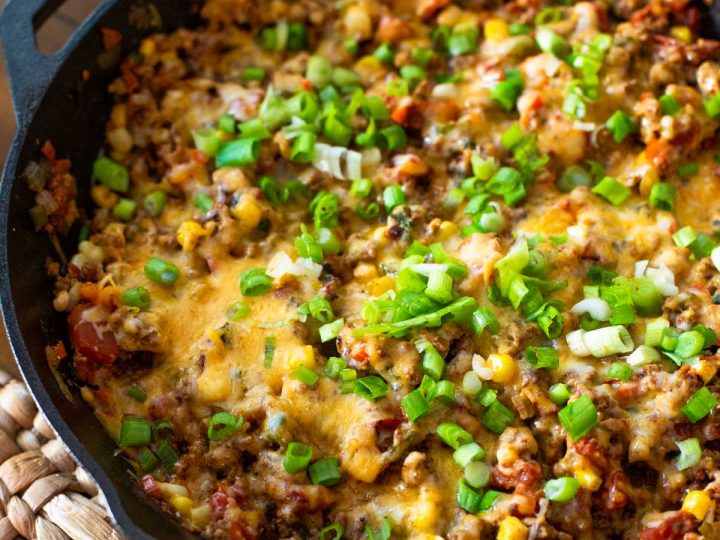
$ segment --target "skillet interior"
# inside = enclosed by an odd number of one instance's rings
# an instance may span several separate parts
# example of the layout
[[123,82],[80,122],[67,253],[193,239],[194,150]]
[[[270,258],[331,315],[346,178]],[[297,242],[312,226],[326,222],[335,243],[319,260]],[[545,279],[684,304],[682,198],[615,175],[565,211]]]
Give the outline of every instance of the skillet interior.
[[[118,524],[130,538],[191,538],[195,537],[149,503],[145,495],[135,488],[124,461],[113,457],[117,447],[83,401],[70,404],[60,391],[47,364],[44,348],[66,337],[66,325],[63,317],[51,309],[52,281],[46,276],[45,263],[47,258],[57,259],[57,254],[46,234],[36,234],[26,211],[32,204],[32,195],[22,178],[22,171],[28,162],[38,158],[40,146],[47,140],[52,140],[59,157],[71,158],[73,174],[78,178],[78,206],[88,208],[88,181],[93,160],[99,150],[110,105],[106,90],[107,85],[116,75],[116,67],[104,72],[96,60],[103,47],[99,28],[110,27],[123,33],[123,56],[137,47],[140,37],[152,31],[167,31],[194,24],[194,0],[158,0],[153,3],[162,18],[162,28],[139,28],[128,23],[130,10],[145,7],[150,3],[133,0],[121,0],[116,2],[108,1],[81,27],[57,60],[62,64],[35,112],[31,110],[18,110],[20,122],[27,118],[28,124],[20,127],[13,144],[3,177],[0,204],[3,234],[0,238],[0,285],[3,313],[13,349],[22,372],[40,406],[59,435],[86,469],[96,478],[107,498]],[[77,229],[61,241],[69,254],[77,242]],[[31,73],[23,81],[42,80],[46,73]],[[17,47],[34,48],[27,35]],[[85,82],[81,82],[83,69],[91,74]],[[7,41],[15,36],[5,35]]]
[[[123,32],[123,55],[133,49],[147,29],[141,30],[127,22],[130,8],[148,4],[134,0],[107,1],[97,14],[82,27],[59,59],[62,65],[36,111],[18,111],[31,122],[21,127],[12,148],[5,171],[0,198],[0,217],[5,235],[0,236],[0,291],[6,324],[19,365],[38,402],[61,437],[80,461],[98,481],[107,497],[118,523],[130,538],[194,538],[146,501],[146,497],[135,488],[124,462],[114,457],[115,445],[87,406],[79,399],[75,405],[68,402],[59,390],[45,359],[44,347],[66,337],[64,316],[54,311],[51,304],[53,282],[46,276],[45,262],[48,257],[57,259],[56,252],[46,236],[36,234],[26,211],[35,201],[19,175],[26,164],[38,156],[39,148],[45,140],[52,140],[59,156],[72,158],[73,174],[78,178],[80,207],[87,207],[89,201],[87,185],[92,162],[97,154],[109,109],[105,88],[115,75],[113,70],[103,72],[98,65],[97,56],[103,50],[99,28],[107,26]],[[194,24],[193,0],[158,0],[153,2],[161,16],[163,26],[157,30],[167,31]],[[703,23],[704,35],[720,37],[720,3],[713,3]],[[76,235],[71,234],[64,242],[69,254],[76,243]],[[86,68],[90,73],[89,79],[81,83],[81,73]]]

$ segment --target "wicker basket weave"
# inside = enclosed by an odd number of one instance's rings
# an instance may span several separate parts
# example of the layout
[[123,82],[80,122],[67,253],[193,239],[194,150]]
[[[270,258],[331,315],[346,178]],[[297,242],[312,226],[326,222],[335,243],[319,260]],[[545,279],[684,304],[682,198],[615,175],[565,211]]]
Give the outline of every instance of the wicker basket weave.
[[120,540],[121,536],[113,527],[95,483],[86,472],[75,463],[37,409],[33,400],[24,384],[0,369],[0,540],[8,540],[16,538],[60,540]]

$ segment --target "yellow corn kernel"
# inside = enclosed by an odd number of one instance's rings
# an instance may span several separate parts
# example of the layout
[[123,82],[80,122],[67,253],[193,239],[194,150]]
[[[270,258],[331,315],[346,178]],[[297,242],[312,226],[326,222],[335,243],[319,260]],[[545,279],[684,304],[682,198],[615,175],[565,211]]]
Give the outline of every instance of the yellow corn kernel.
[[694,373],[701,377],[706,384],[713,378],[717,371],[716,365],[706,360],[702,359],[691,364],[691,368]]
[[378,272],[376,266],[372,264],[368,263],[359,263],[355,268],[353,272],[355,278],[362,283],[366,283],[378,277]]
[[682,510],[686,511],[694,515],[698,520],[702,521],[714,503],[706,492],[699,490],[693,490],[688,493],[683,501]]
[[586,469],[582,468],[575,471],[575,477],[578,481],[581,487],[589,491],[593,492],[598,490],[602,483],[602,479],[594,470],[590,469]]
[[507,354],[494,353],[489,355],[486,365],[493,371],[492,380],[501,383],[507,383],[512,381],[516,377],[518,370],[515,360]]
[[525,524],[518,518],[514,516],[508,516],[501,522],[497,536],[497,540],[525,540],[528,535],[528,530]]
[[385,226],[380,226],[375,229],[372,233],[372,238],[375,242],[376,246],[380,248],[389,245],[389,240],[386,234],[388,228]]
[[316,361],[313,347],[310,345],[306,345],[296,349],[289,357],[287,363],[287,367],[289,372],[293,371],[301,365],[305,365],[306,367],[313,368],[316,366]]
[[193,526],[200,528],[203,528],[209,524],[212,516],[211,509],[210,505],[205,504],[192,509],[190,515],[190,520]]
[[140,47],[140,52],[144,57],[148,57],[152,55],[156,50],[156,46],[154,40],[150,38],[146,38],[148,39],[143,40]]
[[395,281],[391,277],[387,276],[383,276],[375,279],[370,282],[368,288],[371,295],[375,296],[379,296],[390,290],[394,289],[395,285]]
[[428,487],[422,487],[418,501],[415,505],[412,514],[412,519],[413,527],[417,532],[426,531],[430,531],[434,530],[439,519],[441,496],[436,488]]
[[367,55],[359,59],[354,65],[354,70],[363,78],[369,78],[384,73],[384,68],[378,59],[371,55]]
[[127,110],[125,104],[119,104],[114,106],[111,112],[111,123],[117,127],[125,127],[127,123]]
[[182,223],[178,229],[176,235],[176,239],[184,251],[189,252],[194,249],[199,239],[206,234],[201,225],[194,221],[187,221]]
[[254,197],[247,195],[243,195],[237,204],[232,209],[233,216],[247,229],[253,229],[258,226],[262,217],[262,210],[258,202]]
[[199,397],[204,401],[209,403],[222,401],[227,399],[230,395],[232,391],[232,379],[229,372],[229,368],[222,362],[216,361],[216,355],[208,355],[208,363],[200,375],[197,380]]
[[193,501],[189,498],[181,495],[177,495],[170,498],[170,503],[181,515],[186,517],[189,516],[191,511],[193,507]]
[[91,189],[91,197],[94,203],[101,208],[109,209],[114,207],[117,203],[119,199],[118,195],[110,190],[107,186],[98,184]]
[[672,38],[683,43],[688,44],[692,41],[692,33],[690,29],[686,26],[675,26],[670,29],[670,34]]
[[449,221],[442,221],[437,232],[437,236],[439,240],[447,240],[458,235],[460,231],[459,227],[455,224]]
[[487,21],[484,28],[484,35],[486,39],[495,42],[499,42],[504,40],[509,36],[508,25],[503,19],[494,18]]
[[177,496],[189,497],[189,493],[187,489],[183,486],[179,484],[170,483],[166,482],[158,482],[158,489],[165,499],[170,500],[172,497]]

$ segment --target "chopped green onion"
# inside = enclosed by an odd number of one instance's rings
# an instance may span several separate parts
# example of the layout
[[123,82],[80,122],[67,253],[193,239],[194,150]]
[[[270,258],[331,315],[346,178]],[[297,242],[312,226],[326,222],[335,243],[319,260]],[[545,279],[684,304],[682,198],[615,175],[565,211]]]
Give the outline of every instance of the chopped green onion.
[[154,470],[157,466],[159,462],[156,456],[147,448],[143,448],[137,455],[136,459],[141,469],[145,472],[150,472]]
[[208,425],[207,436],[212,441],[222,441],[226,439],[241,427],[244,421],[242,416],[237,417],[231,413],[225,411],[216,413],[212,416]]
[[514,415],[512,411],[504,405],[497,399],[494,399],[485,413],[481,420],[484,426],[494,433],[501,434],[505,429],[514,419]]
[[403,97],[408,95],[409,91],[409,86],[407,81],[398,77],[397,79],[393,79],[387,83],[386,87],[386,91],[388,96],[395,97]]
[[572,477],[563,477],[555,479],[549,480],[545,483],[544,490],[546,496],[549,500],[559,502],[569,502],[574,498],[580,486],[579,481]]
[[150,295],[146,288],[139,286],[122,292],[121,297],[122,304],[125,305],[143,310],[148,308],[151,303]]
[[274,357],[276,346],[276,336],[270,335],[265,337],[264,348],[263,360],[263,364],[264,368],[270,368]]
[[353,197],[360,198],[364,198],[368,196],[371,192],[373,188],[373,182],[368,179],[357,179],[351,184],[350,193]]
[[695,175],[699,173],[699,168],[698,164],[693,162],[689,162],[678,166],[677,171],[680,176],[684,178],[690,177]]
[[437,428],[437,434],[444,443],[456,450],[462,446],[469,444],[474,441],[471,434],[456,424],[447,422],[445,423],[441,423]]
[[150,444],[152,437],[152,432],[150,424],[146,419],[137,417],[125,416],[122,420],[118,443],[122,447],[138,447]]
[[335,339],[337,337],[344,326],[345,322],[343,318],[340,318],[335,321],[328,323],[324,325],[319,328],[319,335],[322,343]]
[[373,55],[380,63],[385,64],[392,64],[394,60],[394,52],[392,48],[389,43],[382,43],[373,53]]
[[405,204],[405,196],[402,189],[401,185],[391,185],[386,187],[383,193],[383,200],[386,212],[390,213],[394,207]]
[[368,540],[390,540],[392,535],[392,525],[389,519],[385,518],[380,529],[376,531],[374,531],[368,526],[365,527],[365,534]]
[[401,405],[405,414],[411,422],[413,422],[427,415],[429,411],[429,405],[422,391],[418,388],[407,394],[401,401]]
[[377,136],[377,142],[380,147],[391,151],[400,149],[406,146],[407,142],[407,138],[405,132],[401,126],[396,124],[391,125],[378,131]]
[[539,327],[547,338],[554,339],[559,337],[563,329],[563,313],[554,305],[550,304],[546,304],[542,311],[537,318],[537,323]]
[[552,7],[548,7],[544,9],[537,13],[534,19],[534,24],[538,26],[558,22],[563,19],[563,14],[562,10],[558,7]]
[[380,96],[364,96],[361,106],[363,112],[368,119],[372,119],[380,121],[389,119],[389,112],[384,99]]
[[218,121],[218,129],[225,133],[234,134],[236,127],[236,120],[232,115],[228,114],[223,114]]
[[411,58],[412,62],[421,66],[426,66],[431,60],[434,54],[433,50],[428,48],[416,47],[411,50]]
[[306,25],[302,22],[293,22],[288,26],[287,45],[287,49],[290,51],[299,51],[307,47],[307,30]]
[[612,379],[616,379],[624,382],[628,382],[632,378],[633,372],[632,367],[627,364],[619,362],[613,362],[610,366],[606,374],[607,378]]
[[228,143],[220,150],[216,157],[215,163],[217,167],[232,166],[241,166],[248,165],[256,161],[259,156],[260,150],[260,142],[256,139],[243,138]]
[[610,176],[605,176],[592,190],[592,192],[602,197],[615,206],[621,205],[631,194],[631,190]]
[[524,355],[526,361],[533,366],[537,368],[549,368],[553,369],[558,367],[559,363],[559,357],[557,351],[551,347],[542,347],[530,346],[526,348]]
[[226,311],[226,318],[231,322],[237,322],[249,315],[251,311],[249,305],[242,301],[238,301],[230,305],[230,306]]
[[423,354],[422,365],[423,371],[435,381],[440,380],[445,369],[445,362],[443,358],[434,346],[426,340],[420,340],[415,343],[417,350]]
[[718,402],[714,395],[709,391],[707,387],[703,387],[692,395],[685,406],[683,406],[682,410],[686,417],[694,424],[709,414]]
[[593,185],[593,179],[590,173],[580,166],[574,165],[565,170],[557,182],[557,187],[561,192],[568,193],[572,191],[575,187],[582,186],[586,186],[588,187]]
[[176,462],[178,461],[178,455],[174,447],[167,441],[163,440],[156,448],[155,453],[165,469],[169,474],[173,474]]
[[677,329],[668,327],[663,329],[660,343],[659,344],[662,349],[666,351],[674,351],[677,345],[680,333]]
[[458,485],[457,495],[456,499],[459,506],[470,513],[476,513],[479,511],[482,498],[482,494],[468,483],[466,479],[462,478]]
[[659,353],[652,347],[645,345],[641,345],[628,356],[626,360],[629,366],[636,367],[642,367],[642,366],[658,362],[660,359]]
[[564,405],[568,401],[572,394],[566,384],[562,383],[556,383],[549,388],[549,394],[552,401],[557,405]]
[[696,259],[701,259],[707,257],[709,257],[716,246],[716,243],[708,236],[704,233],[700,232],[696,236],[695,240],[688,246]]
[[486,511],[493,507],[498,498],[503,494],[495,490],[488,490],[483,496],[480,504],[479,511]]
[[330,487],[339,483],[341,479],[341,475],[337,458],[333,457],[328,457],[319,460],[311,464],[308,468],[308,474],[312,483],[316,485],[321,485],[325,487]]
[[194,143],[197,149],[207,156],[212,157],[216,156],[220,148],[221,140],[215,128],[206,128],[193,131],[192,135]]
[[654,184],[649,195],[649,201],[651,205],[661,210],[671,211],[674,206],[676,198],[676,189],[670,184],[662,182],[659,182]]
[[445,304],[451,301],[453,297],[452,291],[453,285],[453,279],[449,274],[441,270],[432,270],[428,277],[428,283],[424,292],[427,296],[436,301]]
[[637,130],[635,123],[631,117],[628,114],[621,110],[616,110],[608,119],[605,125],[612,135],[615,142],[618,143],[622,142],[626,137]]
[[241,123],[238,127],[241,133],[244,138],[261,140],[269,138],[272,135],[260,118],[255,118]]
[[332,76],[332,83],[339,88],[350,87],[359,84],[361,80],[359,74],[349,68],[337,67],[333,69]]
[[328,377],[335,379],[339,378],[342,370],[346,368],[347,362],[344,358],[338,357],[331,357],[327,359],[327,361],[323,373]]
[[122,221],[128,221],[132,218],[136,208],[136,204],[133,200],[121,198],[113,209],[113,216]]
[[272,289],[272,280],[262,268],[249,268],[242,272],[239,277],[239,285],[241,293],[245,296],[260,296],[265,294]]
[[508,27],[509,34],[512,36],[527,35],[532,31],[532,27],[529,25],[521,23],[511,23]]
[[128,191],[129,185],[129,175],[127,169],[122,165],[104,156],[97,159],[93,164],[93,176],[110,189],[114,191],[123,193]]
[[316,240],[321,247],[324,253],[335,254],[339,252],[341,248],[341,244],[340,241],[330,228],[319,228],[315,234]]
[[314,133],[306,132],[302,132],[294,141],[290,156],[291,161],[297,163],[310,163],[313,161],[315,144],[316,144],[317,137]]
[[325,87],[330,83],[332,76],[332,66],[330,62],[327,58],[320,56],[311,56],[308,61],[305,76],[315,88],[321,89]]
[[378,204],[374,202],[372,202],[365,207],[358,203],[354,210],[359,217],[365,221],[370,221],[375,219],[379,216],[380,208]]
[[403,79],[407,80],[409,85],[413,87],[426,78],[425,70],[418,66],[412,65],[408,65],[400,67],[400,74]]
[[457,56],[475,52],[478,48],[478,32],[477,28],[472,27],[463,30],[454,32],[449,36],[447,44],[448,52],[453,56]]
[[699,440],[696,438],[691,438],[675,443],[680,451],[681,452],[676,461],[676,466],[679,472],[692,467],[699,463],[702,453],[702,449]]
[[143,403],[147,399],[147,395],[143,389],[137,385],[133,385],[127,392],[128,396],[138,402]]
[[508,70],[505,75],[505,79],[499,82],[491,89],[490,96],[501,108],[507,112],[513,111],[518,98],[523,89],[524,83],[520,72],[516,70]]
[[595,406],[590,397],[586,395],[583,395],[558,412],[558,417],[561,423],[572,440],[576,441],[588,433],[598,422],[598,415]]
[[693,331],[696,331],[702,334],[704,339],[703,349],[708,348],[716,344],[717,340],[717,335],[715,331],[702,324],[699,324],[692,328]]
[[288,473],[292,474],[306,470],[313,455],[312,448],[302,443],[296,442],[291,442],[288,446],[283,459],[283,467]]
[[480,308],[472,314],[471,325],[475,333],[479,335],[486,330],[491,334],[496,335],[500,330],[500,324],[499,322],[490,308],[485,306]]
[[341,540],[345,531],[343,525],[337,522],[335,522],[323,528],[320,532],[320,540]]
[[171,285],[175,283],[180,276],[180,269],[174,264],[156,257],[152,257],[144,266],[144,273],[150,280],[164,285]]
[[687,247],[691,245],[696,239],[696,235],[693,230],[691,226],[685,226],[672,235],[673,242],[680,247]]
[[634,348],[634,344],[631,336],[625,327],[620,325],[605,327],[583,333],[583,341],[588,351],[597,358],[601,358],[617,354],[631,352]]
[[388,389],[388,385],[381,377],[374,375],[369,375],[365,377],[359,378],[355,381],[354,393],[370,401],[374,401],[379,398],[387,395]]
[[346,368],[341,370],[340,374],[341,382],[341,394],[353,393],[354,389],[357,378],[357,372],[353,369]]
[[700,353],[703,349],[705,340],[702,334],[697,331],[688,331],[683,333],[678,337],[677,344],[673,352],[683,359],[688,359]]
[[266,75],[266,71],[264,68],[256,66],[248,66],[243,71],[243,79],[246,81],[263,81]]
[[434,384],[427,394],[427,400],[430,401],[436,400],[446,405],[452,404],[455,400],[455,384],[446,380],[442,380]]
[[675,97],[671,95],[665,94],[658,99],[660,105],[662,109],[664,115],[668,115],[673,116],[682,109],[682,107]]
[[193,201],[193,205],[197,208],[204,214],[208,212],[212,209],[214,205],[214,201],[210,196],[202,192],[197,194]]
[[162,419],[155,422],[152,426],[152,428],[154,439],[158,441],[172,438],[175,436],[173,423],[166,419]]
[[707,115],[712,119],[717,119],[720,115],[720,93],[717,93],[703,101],[703,105]]
[[301,382],[307,386],[312,386],[318,381],[319,377],[313,370],[306,366],[301,364],[291,373],[291,377]]
[[484,487],[490,482],[490,470],[487,464],[481,461],[474,461],[466,465],[464,472],[464,478],[471,486],[477,489]]
[[146,195],[143,201],[143,206],[145,209],[151,216],[156,217],[161,213],[165,206],[167,201],[167,195],[162,190],[156,190]]
[[537,30],[535,38],[539,48],[544,52],[552,54],[560,58],[565,50],[566,44],[564,39],[552,30],[545,28],[541,28]]
[[480,445],[475,442],[471,442],[456,449],[453,454],[453,458],[457,464],[464,468],[474,461],[480,461],[484,459],[486,455],[485,450]]
[[356,56],[359,52],[360,47],[356,39],[348,38],[343,43],[343,47],[348,54],[352,56]]
[[338,221],[340,208],[338,195],[329,193],[321,190],[314,198],[309,205],[308,209],[313,215],[314,224],[316,228],[332,228],[338,226]]

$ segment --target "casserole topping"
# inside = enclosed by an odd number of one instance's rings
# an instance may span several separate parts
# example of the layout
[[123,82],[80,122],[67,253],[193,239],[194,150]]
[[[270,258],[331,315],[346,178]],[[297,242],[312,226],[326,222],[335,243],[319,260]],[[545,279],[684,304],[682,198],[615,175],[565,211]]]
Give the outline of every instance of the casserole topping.
[[[720,434],[716,345],[720,322],[718,163],[715,135],[720,117],[720,44],[699,37],[700,14],[683,1],[552,4],[510,2],[494,7],[441,0],[410,2],[252,2],[211,0],[203,7],[204,27],[148,37],[121,66],[121,75],[108,89],[115,99],[102,156],[94,163],[91,196],[96,206],[75,254],[57,278],[55,308],[68,313],[72,378],[137,471],[142,488],[186,524],[211,538],[643,538],[715,538]],[[38,205],[31,213],[38,227],[64,232],[77,214],[69,166],[46,147],[47,163],[29,172]]]

